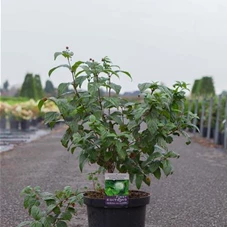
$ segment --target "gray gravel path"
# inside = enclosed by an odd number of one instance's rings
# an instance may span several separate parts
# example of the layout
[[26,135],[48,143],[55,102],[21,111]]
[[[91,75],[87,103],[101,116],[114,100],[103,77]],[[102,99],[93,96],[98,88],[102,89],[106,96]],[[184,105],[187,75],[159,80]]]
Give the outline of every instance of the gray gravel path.
[[[153,179],[151,187],[145,187],[144,190],[151,192],[151,201],[147,208],[147,227],[209,227],[213,226],[220,227],[227,227],[227,153],[220,149],[208,148],[195,143],[188,146],[184,145],[185,140],[181,138],[177,138],[175,142],[171,145],[181,156],[179,160],[174,160],[174,165],[175,169],[174,174],[167,178],[163,177],[160,181]],[[15,147],[12,151],[5,152],[0,154],[1,168],[1,173],[0,177],[1,181],[0,202],[1,207],[0,220],[0,227],[16,227],[16,225],[27,218],[26,212],[23,208],[23,200],[19,196],[20,191],[27,185],[35,186],[38,185],[44,190],[51,191],[62,188],[68,184],[75,188],[86,186],[91,186],[86,179],[86,173],[81,174],[78,169],[76,155],[72,155],[63,148],[60,143],[61,133],[58,129],[49,134],[36,141]],[[86,212],[86,208],[81,208],[78,215],[74,220],[70,227],[87,227]],[[89,166],[86,170],[88,171],[94,168]]]

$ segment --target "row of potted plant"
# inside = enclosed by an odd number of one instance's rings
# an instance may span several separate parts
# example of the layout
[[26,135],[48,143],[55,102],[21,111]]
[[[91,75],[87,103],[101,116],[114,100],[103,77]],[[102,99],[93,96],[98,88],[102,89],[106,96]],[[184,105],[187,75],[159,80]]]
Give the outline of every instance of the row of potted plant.
[[[214,139],[215,137],[215,133],[218,133],[218,139],[217,143],[221,145],[225,144],[224,143],[224,137],[226,117],[226,108],[227,96],[225,95],[220,95],[222,96],[217,96],[204,98],[188,99],[186,100],[185,104],[185,108],[190,110],[194,113],[196,112],[199,117],[200,117],[197,121],[197,126],[201,131],[201,136],[206,137],[204,138]],[[209,136],[208,133],[208,127],[210,131]],[[209,117],[211,117],[210,120],[210,125],[209,122]],[[215,131],[218,130],[217,132]]]
[[31,123],[36,124],[37,120],[42,120],[45,113],[47,112],[54,111],[58,111],[58,109],[55,104],[51,102],[47,102],[44,106],[41,112],[38,108],[38,103],[36,102],[32,99],[28,100],[30,101],[21,102],[14,104],[9,104],[6,102],[0,102],[0,128],[3,129],[7,129],[8,125],[10,129],[14,129],[16,130],[20,128],[23,130],[23,129],[27,129]]

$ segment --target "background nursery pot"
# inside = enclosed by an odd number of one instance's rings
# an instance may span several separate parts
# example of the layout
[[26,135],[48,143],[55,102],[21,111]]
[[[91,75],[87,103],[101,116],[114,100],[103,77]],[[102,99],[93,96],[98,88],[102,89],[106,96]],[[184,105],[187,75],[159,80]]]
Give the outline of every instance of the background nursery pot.
[[[189,144],[190,140],[184,129],[196,127],[191,122],[195,115],[184,111],[185,91],[188,88],[184,82],[177,82],[170,88],[156,83],[144,83],[137,85],[141,95],[133,101],[125,99],[120,93],[121,86],[113,82],[122,75],[128,76],[131,80],[131,75],[126,71],[121,70],[119,66],[113,65],[108,57],[103,58],[101,62],[97,62],[92,59],[86,62],[80,61],[72,63],[72,58],[73,54],[67,46],[65,51],[54,53],[54,59],[61,55],[66,59],[67,64],[60,65],[53,68],[49,71],[49,77],[58,68],[63,67],[68,69],[72,76],[72,81],[63,83],[58,86],[58,93],[57,97],[43,98],[38,105],[40,109],[47,100],[55,103],[59,111],[46,112],[44,119],[45,123],[52,127],[58,122],[62,122],[67,126],[64,134],[61,140],[62,145],[69,151],[78,155],[79,167],[81,171],[86,167],[86,163],[90,164],[94,164],[99,167],[99,171],[103,173],[115,173],[128,174],[131,184],[135,184],[137,189],[141,188],[142,182],[150,186],[151,176],[160,179],[162,172],[167,176],[173,173],[173,169],[170,159],[180,157],[173,151],[168,149],[168,144],[172,143],[175,136],[183,135],[187,138],[186,143]],[[88,191],[84,197],[84,201],[88,208],[89,224],[90,227],[98,226],[102,227],[121,226],[139,226],[144,227],[145,219],[145,209],[146,205],[149,201],[149,195],[142,196],[141,202],[136,198],[131,197],[132,193],[129,192],[129,203],[127,207],[123,207],[117,208],[104,205],[104,198],[108,197],[101,185],[97,190],[100,196],[94,200]],[[136,218],[135,214],[139,209],[142,213]],[[136,225],[134,224],[135,218],[140,222]],[[102,224],[96,225],[97,221]],[[137,206],[137,202],[142,206]]]

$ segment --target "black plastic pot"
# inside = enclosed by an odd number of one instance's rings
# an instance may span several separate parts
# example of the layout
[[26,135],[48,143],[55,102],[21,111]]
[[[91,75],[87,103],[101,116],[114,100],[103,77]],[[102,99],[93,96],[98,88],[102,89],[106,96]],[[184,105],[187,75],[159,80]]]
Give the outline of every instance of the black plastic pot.
[[0,120],[0,129],[6,129],[6,118],[5,117],[1,117]]
[[10,130],[19,130],[19,123],[21,123],[17,120],[13,118],[11,118],[10,121]]
[[214,138],[215,136],[215,128],[211,128],[210,134],[210,138]]
[[224,133],[219,132],[218,139],[218,144],[220,145],[224,145]]
[[149,204],[150,199],[150,195],[149,195],[145,197],[133,199],[129,199],[129,203],[127,207],[105,207],[105,199],[96,199],[87,197],[85,193],[84,199],[84,203],[87,205],[88,221],[89,227],[145,227],[146,205]]
[[28,131],[30,126],[30,121],[28,120],[22,119],[21,122],[21,130],[24,131]]
[[207,137],[207,133],[208,129],[207,127],[204,127],[202,132],[202,136],[205,137]]

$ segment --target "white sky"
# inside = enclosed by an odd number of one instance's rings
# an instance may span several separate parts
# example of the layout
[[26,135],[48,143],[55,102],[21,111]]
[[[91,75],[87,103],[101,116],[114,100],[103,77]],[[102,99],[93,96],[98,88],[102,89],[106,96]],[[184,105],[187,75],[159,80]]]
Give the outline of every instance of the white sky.
[[[47,72],[50,68],[64,62],[61,60],[53,61],[53,52],[62,51],[67,45],[75,54],[75,60],[87,60],[91,58],[98,60],[105,56],[109,56],[113,62],[131,73],[133,77],[132,83],[127,77],[121,79],[122,91],[137,90],[137,84],[141,82],[160,81],[169,86],[178,80],[193,84],[194,80],[206,75],[213,76],[217,93],[227,89],[227,0],[102,0],[2,0],[1,17],[2,21],[1,76],[1,84],[8,79],[10,86],[17,84],[22,84],[25,74],[29,72],[40,74],[43,86],[48,78]],[[71,76],[65,68],[52,75],[51,80],[56,87],[61,82],[70,82]]]

